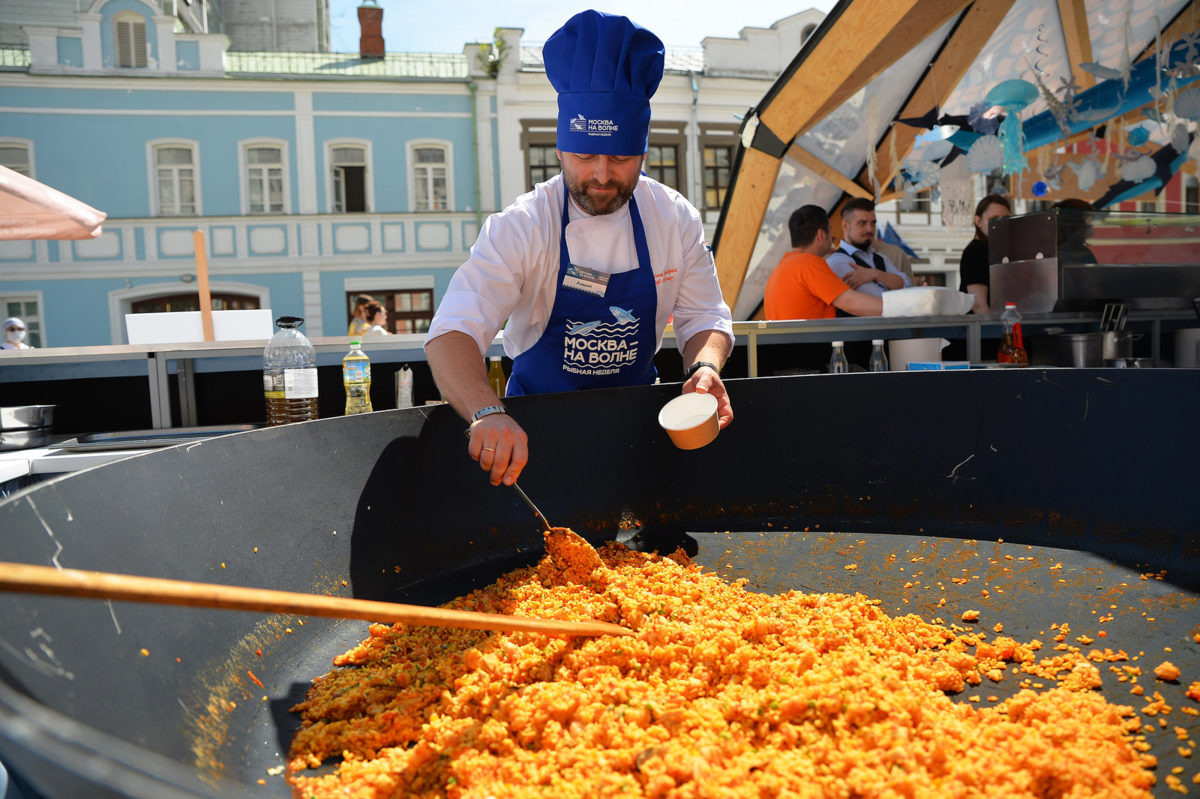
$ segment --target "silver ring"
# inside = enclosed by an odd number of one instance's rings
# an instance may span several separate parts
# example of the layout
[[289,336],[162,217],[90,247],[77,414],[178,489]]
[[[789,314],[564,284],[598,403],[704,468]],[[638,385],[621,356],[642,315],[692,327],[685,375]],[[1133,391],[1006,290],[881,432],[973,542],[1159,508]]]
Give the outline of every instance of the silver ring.
[[495,451],[495,448],[487,447],[485,447],[481,450],[484,451]]

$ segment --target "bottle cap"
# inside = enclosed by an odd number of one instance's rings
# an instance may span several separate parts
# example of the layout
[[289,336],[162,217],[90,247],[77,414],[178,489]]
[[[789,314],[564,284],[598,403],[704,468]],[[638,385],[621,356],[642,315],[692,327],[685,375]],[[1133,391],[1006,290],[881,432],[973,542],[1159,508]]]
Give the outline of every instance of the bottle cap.
[[492,362],[497,362],[501,361],[501,357],[499,356],[489,356],[489,361]]
[[1015,308],[1016,306],[1015,302],[1009,302],[1005,303],[1005,308]]
[[872,341],[872,345],[875,346],[882,346],[884,342],[884,340],[880,339],[873,339]]
[[838,347],[843,346],[845,342],[841,341],[833,341],[831,346]]
[[349,345],[353,348],[357,348],[361,347],[361,341],[359,340],[351,340]]

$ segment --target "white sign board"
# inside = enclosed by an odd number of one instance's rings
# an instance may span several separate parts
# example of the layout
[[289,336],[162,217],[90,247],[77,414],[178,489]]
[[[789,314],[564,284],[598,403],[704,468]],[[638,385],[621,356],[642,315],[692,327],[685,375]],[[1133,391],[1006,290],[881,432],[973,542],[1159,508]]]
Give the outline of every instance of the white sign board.
[[[159,344],[204,342],[201,311],[181,312],[125,314],[127,336],[130,344]],[[252,310],[221,310],[212,312],[214,341],[268,340],[273,334],[273,315],[270,309]]]

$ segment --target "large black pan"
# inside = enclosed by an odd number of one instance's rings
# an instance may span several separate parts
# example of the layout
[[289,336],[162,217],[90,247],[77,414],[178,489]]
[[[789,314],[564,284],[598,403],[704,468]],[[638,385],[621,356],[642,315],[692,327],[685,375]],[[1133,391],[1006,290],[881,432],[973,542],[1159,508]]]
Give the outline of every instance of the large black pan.
[[[510,407],[530,433],[535,458],[521,480],[549,517],[598,541],[640,523],[634,544],[662,548],[684,543],[706,567],[764,589],[862,590],[894,610],[954,621],[970,607],[1022,640],[1053,635],[1050,624],[1068,622],[1074,635],[1108,633],[1098,644],[1138,654],[1144,672],[1166,658],[1183,668],[1185,682],[1200,678],[1197,599],[1200,588],[1200,507],[1196,500],[1200,370],[1029,370],[822,376],[729,381],[738,418],[711,446],[695,451],[676,450],[656,424],[656,411],[679,390],[676,385],[515,399]],[[440,603],[539,555],[541,530],[509,489],[493,488],[464,451],[461,421],[445,406],[343,418],[244,433],[148,454],[43,484],[0,504],[2,560],[418,603]],[[279,772],[295,722],[287,711],[337,654],[365,635],[364,623],[47,597],[0,595],[0,756],[45,796],[286,796]],[[1181,761],[1169,726],[1151,741],[1165,771]],[[1189,704],[1181,686],[1141,678],[1176,707]],[[1142,704],[1106,671],[1104,692],[1115,702]],[[1170,720],[1200,738],[1197,719],[1175,711]],[[1012,692],[1019,678],[1008,677],[982,694]]]

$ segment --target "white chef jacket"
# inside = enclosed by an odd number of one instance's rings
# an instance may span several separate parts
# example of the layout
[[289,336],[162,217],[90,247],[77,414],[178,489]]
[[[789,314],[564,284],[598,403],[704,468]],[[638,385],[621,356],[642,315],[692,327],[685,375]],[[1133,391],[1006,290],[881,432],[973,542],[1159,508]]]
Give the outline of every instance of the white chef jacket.
[[[838,248],[825,258],[829,266],[839,277],[844,278],[860,265],[853,260],[852,253],[858,253],[863,262],[874,268],[874,256],[878,255],[883,261],[885,267],[884,271],[898,275],[904,280],[903,287],[907,288],[912,286],[912,280],[906,273],[901,270],[885,255],[869,247],[865,249],[859,248],[847,241],[843,240]],[[881,298],[887,289],[880,283],[873,281],[859,286],[857,290]]]
[[[557,291],[564,184],[561,173],[518,198],[512,205],[487,219],[467,261],[455,272],[427,333],[426,343],[450,330],[465,333],[475,340],[483,355],[503,325],[505,353],[512,359],[534,346],[545,330]],[[694,334],[716,329],[733,339],[731,313],[722,296],[711,253],[705,243],[700,214],[680,193],[642,175],[633,193],[643,222],[658,294],[656,351],[661,346],[664,329],[672,317],[680,351]],[[572,200],[566,234],[571,260],[575,264],[615,275],[638,267],[628,203],[612,214],[589,216]]]

